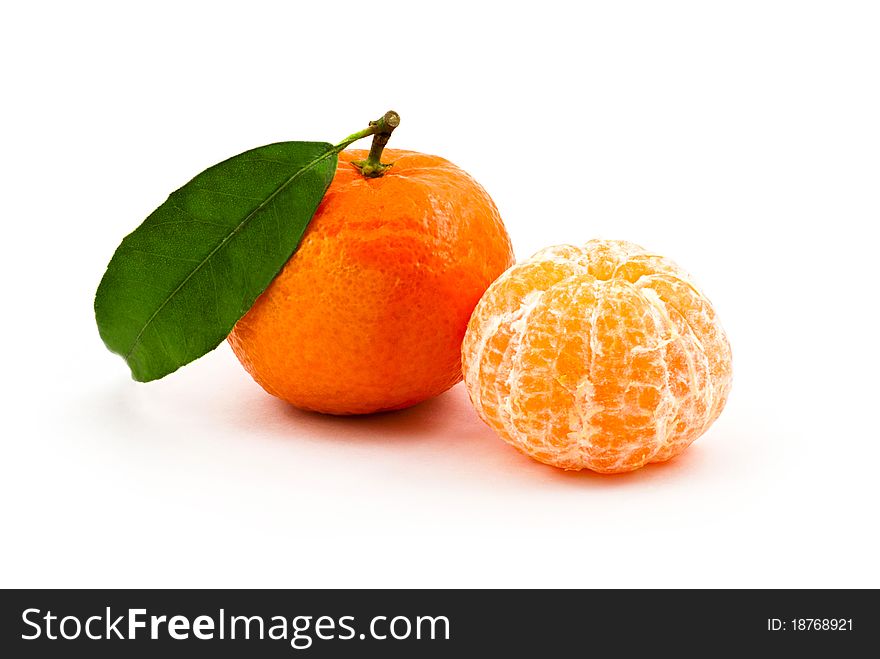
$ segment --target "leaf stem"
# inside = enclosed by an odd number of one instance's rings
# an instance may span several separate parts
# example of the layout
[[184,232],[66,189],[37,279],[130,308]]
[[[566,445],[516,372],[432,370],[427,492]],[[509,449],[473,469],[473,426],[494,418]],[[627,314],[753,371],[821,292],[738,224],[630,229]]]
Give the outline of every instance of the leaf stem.
[[371,135],[373,139],[369,155],[365,160],[352,162],[366,178],[373,178],[382,176],[393,164],[381,164],[382,153],[393,131],[400,123],[400,116],[395,111],[388,111],[379,119],[371,122],[367,128],[351,135],[333,147],[334,152],[338,153],[355,141]]

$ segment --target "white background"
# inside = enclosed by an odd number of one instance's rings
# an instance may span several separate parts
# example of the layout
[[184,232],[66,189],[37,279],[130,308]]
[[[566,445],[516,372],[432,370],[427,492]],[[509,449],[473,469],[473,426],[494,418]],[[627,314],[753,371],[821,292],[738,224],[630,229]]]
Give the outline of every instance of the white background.
[[[439,3],[16,3],[4,5],[0,19],[3,218],[2,250],[3,442],[0,484],[0,586],[635,586],[878,587],[878,396],[877,227],[880,214],[880,16],[871,2],[445,2]],[[256,145],[287,139],[339,140],[392,107],[403,116],[391,145],[443,155],[472,173],[494,195],[521,259],[546,245],[600,237],[629,239],[675,259],[693,274],[715,304],[730,335],[735,357],[734,391],[718,423],[678,460],[624,476],[566,473],[532,462],[498,440],[476,417],[461,386],[409,411],[367,418],[329,418],[299,412],[267,396],[245,373],[225,346],[167,379],[144,386],[130,380],[125,363],[104,349],[93,322],[92,296],[116,244],[173,190],[207,166]]]

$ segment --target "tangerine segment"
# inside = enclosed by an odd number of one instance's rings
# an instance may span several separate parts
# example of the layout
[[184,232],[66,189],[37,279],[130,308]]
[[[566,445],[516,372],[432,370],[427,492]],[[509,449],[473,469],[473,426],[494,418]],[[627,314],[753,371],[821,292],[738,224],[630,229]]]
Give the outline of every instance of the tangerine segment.
[[707,430],[723,410],[731,385],[731,353],[729,343],[711,305],[679,266],[630,242],[593,240],[582,247],[563,245],[547,248],[507,271],[489,287],[473,312],[462,347],[462,364],[466,388],[479,415],[505,441],[536,460],[568,470],[590,469],[602,473],[626,472],[676,456]]
[[360,414],[406,407],[441,393],[461,380],[460,348],[469,317],[483,292],[513,261],[512,246],[497,209],[486,191],[468,174],[443,158],[387,148],[383,158],[395,164],[380,178],[364,178],[351,162],[366,159],[367,151],[355,150],[341,152],[336,174],[294,255],[228,337],[233,350],[253,378],[268,392],[301,408],[333,414]]

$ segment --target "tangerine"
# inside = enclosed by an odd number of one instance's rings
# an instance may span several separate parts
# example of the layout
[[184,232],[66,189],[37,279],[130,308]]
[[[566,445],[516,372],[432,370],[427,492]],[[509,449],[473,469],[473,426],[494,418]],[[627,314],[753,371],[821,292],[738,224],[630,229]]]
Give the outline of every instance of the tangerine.
[[369,153],[360,149],[341,152],[336,174],[295,253],[245,316],[240,319],[229,336],[229,344],[245,368],[266,391],[300,408],[332,414],[360,414],[408,407],[445,391],[461,380],[461,344],[470,314],[486,288],[513,262],[512,246],[497,208],[485,190],[467,173],[441,157],[390,149],[383,152],[394,164],[370,179],[359,168]]
[[725,406],[731,384],[731,354],[729,342],[708,299],[700,293],[688,275],[673,262],[629,242],[593,240],[580,247],[565,245],[550,247],[505,272],[483,295],[470,321],[462,349],[463,376],[470,397],[481,418],[506,442],[540,462],[569,470],[587,469],[605,473],[625,472],[677,456],[710,427]]

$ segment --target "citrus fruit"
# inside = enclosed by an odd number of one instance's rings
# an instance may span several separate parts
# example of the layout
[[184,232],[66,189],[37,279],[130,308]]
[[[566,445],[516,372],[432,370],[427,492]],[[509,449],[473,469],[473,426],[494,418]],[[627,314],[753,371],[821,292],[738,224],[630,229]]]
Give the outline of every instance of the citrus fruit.
[[460,346],[472,310],[484,291],[513,261],[511,244],[496,207],[484,189],[468,174],[443,158],[400,150],[385,150],[384,155],[394,165],[370,179],[354,164],[367,157],[367,151],[342,151],[337,171],[296,252],[229,335],[229,344],[245,368],[266,391],[304,409],[336,414],[357,414],[404,408],[441,393],[461,380]]
[[481,418],[505,441],[536,460],[568,470],[588,469],[606,473],[631,471],[651,462],[662,462],[679,454],[714,422],[725,405],[731,383],[731,353],[728,340],[711,305],[681,268],[671,261],[629,242],[592,240],[581,247],[566,245],[550,247],[505,272],[483,295],[470,321],[462,350],[463,377],[471,399]]

